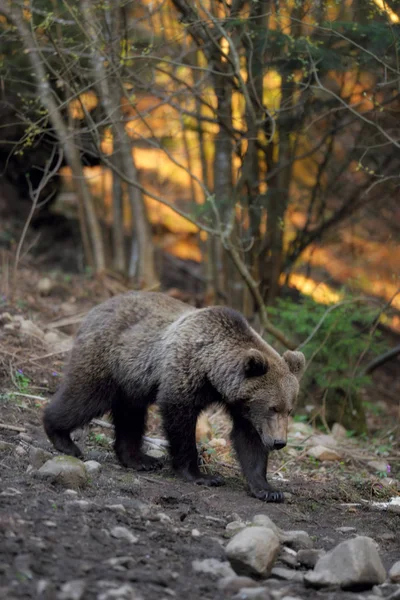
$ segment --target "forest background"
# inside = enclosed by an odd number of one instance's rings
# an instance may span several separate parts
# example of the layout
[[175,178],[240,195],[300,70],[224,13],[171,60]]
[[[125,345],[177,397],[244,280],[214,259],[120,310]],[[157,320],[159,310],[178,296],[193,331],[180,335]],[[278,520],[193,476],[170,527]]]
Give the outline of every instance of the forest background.
[[[129,288],[163,290],[199,305],[223,303],[240,310],[277,349],[301,348],[308,358],[302,402],[307,415],[328,428],[336,421],[355,432],[365,434],[371,405],[363,393],[381,362],[398,364],[400,324],[399,263],[400,91],[400,3],[396,0],[243,1],[153,0],[110,2],[39,0],[33,2],[0,0],[0,124],[2,292],[7,302],[18,295],[24,261],[51,266],[53,277],[66,282],[72,272],[101,281],[107,294]],[[393,406],[393,392],[380,391]]]

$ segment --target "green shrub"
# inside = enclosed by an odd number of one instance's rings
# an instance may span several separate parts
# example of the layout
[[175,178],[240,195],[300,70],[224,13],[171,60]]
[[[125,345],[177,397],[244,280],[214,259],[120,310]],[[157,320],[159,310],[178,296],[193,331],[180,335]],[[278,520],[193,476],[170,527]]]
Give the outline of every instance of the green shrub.
[[380,331],[373,326],[379,313],[377,309],[355,300],[348,299],[334,307],[319,304],[310,297],[304,297],[299,304],[290,299],[284,298],[279,299],[274,307],[269,307],[269,313],[274,324],[299,344],[307,359],[306,370],[302,380],[300,403],[309,403],[310,395],[313,403],[325,404],[325,420],[331,425],[334,421],[340,422],[346,427],[358,433],[365,431],[365,416],[359,392],[371,379],[363,374],[363,368],[368,360],[385,350]]

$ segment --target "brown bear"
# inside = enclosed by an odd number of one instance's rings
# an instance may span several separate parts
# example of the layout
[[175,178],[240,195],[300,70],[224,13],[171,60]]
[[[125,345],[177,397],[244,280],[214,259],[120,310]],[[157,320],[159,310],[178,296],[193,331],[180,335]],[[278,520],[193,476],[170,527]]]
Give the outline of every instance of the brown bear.
[[206,475],[200,471],[195,436],[198,415],[212,403],[223,404],[233,421],[232,441],[252,495],[266,501],[283,502],[283,494],[272,489],[266,478],[269,451],[285,447],[288,419],[300,388],[298,381],[304,368],[305,361],[303,353],[288,351],[281,356],[256,333],[241,314],[229,308],[220,306],[197,309],[161,293],[145,292],[129,292],[110,299],[89,311],[78,332],[63,383],[44,412],[44,427],[49,438],[57,450],[78,457],[82,455],[69,433],[107,412],[111,412],[115,430],[115,452],[122,465],[139,469],[154,468],[156,460],[142,452],[141,447],[149,404],[156,402],[160,409],[174,469],[184,479],[207,485],[219,485],[223,481],[218,475]]

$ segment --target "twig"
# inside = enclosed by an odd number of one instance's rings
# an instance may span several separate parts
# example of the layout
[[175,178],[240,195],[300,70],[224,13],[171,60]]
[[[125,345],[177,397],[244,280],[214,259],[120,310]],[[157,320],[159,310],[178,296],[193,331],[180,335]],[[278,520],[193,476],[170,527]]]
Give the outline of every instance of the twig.
[[9,424],[0,423],[0,428],[2,429],[11,430],[9,431],[25,432],[27,431],[26,428],[18,426],[8,425]]
[[293,457],[284,462],[279,468],[274,471],[270,473],[270,475],[274,475],[281,471],[285,466],[291,463],[301,459],[305,456],[308,450],[309,449],[305,450],[297,456],[295,457]]
[[29,362],[33,362],[54,356],[67,353],[70,351],[66,350],[60,350],[58,351],[52,352],[41,356],[29,359],[28,363]]
[[14,396],[18,396],[23,397],[30,399],[43,401],[47,401],[47,399],[41,396],[27,394],[19,392],[10,392],[10,395]]
[[113,425],[103,420],[97,419],[92,419],[91,423],[93,424],[104,428],[111,429],[113,428]]
[[65,326],[74,324],[78,323],[82,321],[86,315],[88,311],[84,311],[75,315],[73,315],[69,317],[62,318],[47,325],[47,329],[51,329],[60,328]]

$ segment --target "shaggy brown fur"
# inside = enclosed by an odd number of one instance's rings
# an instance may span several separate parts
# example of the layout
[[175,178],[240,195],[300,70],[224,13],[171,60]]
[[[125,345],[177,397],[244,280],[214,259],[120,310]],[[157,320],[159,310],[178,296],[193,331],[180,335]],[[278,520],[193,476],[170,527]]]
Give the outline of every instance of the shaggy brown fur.
[[81,456],[81,451],[71,439],[70,432],[107,412],[112,412],[115,429],[115,451],[123,466],[141,469],[153,468],[155,460],[141,451],[148,406],[155,401],[160,407],[174,470],[185,479],[208,485],[220,485],[221,477],[203,474],[199,469],[195,438],[196,421],[200,412],[212,403],[222,403],[233,420],[232,439],[238,458],[252,494],[260,499],[278,502],[283,500],[283,493],[273,491],[266,479],[268,455],[271,450],[282,448],[286,443],[287,422],[298,392],[298,380],[304,367],[303,353],[287,351],[282,357],[252,329],[242,315],[226,307],[196,309],[161,293],[129,292],[107,301],[91,310],[84,321],[77,335],[63,383],[44,413],[44,424],[47,435],[58,450],[74,456]]

